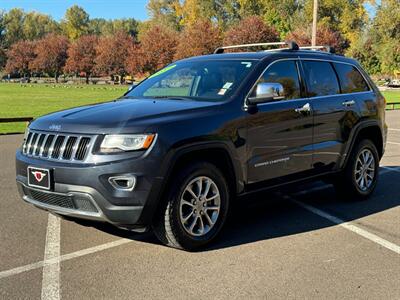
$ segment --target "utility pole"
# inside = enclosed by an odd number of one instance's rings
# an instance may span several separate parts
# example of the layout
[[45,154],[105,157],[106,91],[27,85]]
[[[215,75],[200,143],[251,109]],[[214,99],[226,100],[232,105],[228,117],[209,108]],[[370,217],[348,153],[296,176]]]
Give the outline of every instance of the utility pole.
[[314,0],[313,9],[313,17],[312,34],[312,46],[316,46],[317,27],[318,7],[318,0]]

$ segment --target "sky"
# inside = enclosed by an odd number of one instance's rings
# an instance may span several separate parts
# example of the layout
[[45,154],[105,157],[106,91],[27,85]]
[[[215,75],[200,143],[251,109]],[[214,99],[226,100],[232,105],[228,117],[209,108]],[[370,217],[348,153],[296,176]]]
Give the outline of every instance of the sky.
[[84,8],[91,18],[101,17],[106,19],[125,18],[134,18],[138,20],[146,20],[148,17],[146,7],[148,0],[67,0],[0,0],[0,10],[2,9],[7,11],[13,8],[21,8],[27,11],[36,11],[50,15],[55,19],[59,20],[64,16],[66,9],[76,4]]
[[[26,11],[31,11],[33,10],[51,15],[54,19],[59,20],[64,16],[66,9],[76,4],[84,8],[91,18],[101,17],[106,19],[125,18],[131,17],[140,20],[144,20],[148,19],[146,7],[148,0],[0,0],[0,10],[3,9],[7,11],[16,7],[24,9]],[[374,8],[367,3],[366,8],[370,16],[373,17],[375,13]],[[377,0],[378,5],[381,0]]]

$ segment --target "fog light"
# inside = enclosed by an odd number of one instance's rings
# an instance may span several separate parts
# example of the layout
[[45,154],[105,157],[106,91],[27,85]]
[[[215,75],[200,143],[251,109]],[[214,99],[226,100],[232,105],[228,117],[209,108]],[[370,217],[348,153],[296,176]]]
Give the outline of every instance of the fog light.
[[127,191],[131,191],[135,188],[136,182],[136,177],[134,176],[127,175],[124,175],[120,176],[114,176],[109,178],[108,180],[109,182],[115,189],[120,190]]

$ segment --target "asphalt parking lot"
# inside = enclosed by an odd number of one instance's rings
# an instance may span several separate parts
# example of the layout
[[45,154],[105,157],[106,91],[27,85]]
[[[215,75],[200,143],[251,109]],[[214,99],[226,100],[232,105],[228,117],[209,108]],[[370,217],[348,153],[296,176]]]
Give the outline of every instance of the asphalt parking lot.
[[254,195],[234,211],[220,239],[210,248],[198,253],[189,253],[164,247],[149,233],[140,235],[116,229],[108,225],[88,223],[82,224],[62,220],[23,202],[18,196],[15,184],[14,151],[21,142],[22,135],[0,136],[0,163],[2,167],[0,181],[0,299],[80,299],[95,298],[100,299],[209,298],[235,298],[358,299],[400,299],[400,111],[388,111],[387,121],[390,128],[385,156],[381,162],[381,174],[378,186],[373,196],[369,200],[361,202],[351,202],[338,198],[330,185],[319,182],[282,190],[277,193],[266,193]]

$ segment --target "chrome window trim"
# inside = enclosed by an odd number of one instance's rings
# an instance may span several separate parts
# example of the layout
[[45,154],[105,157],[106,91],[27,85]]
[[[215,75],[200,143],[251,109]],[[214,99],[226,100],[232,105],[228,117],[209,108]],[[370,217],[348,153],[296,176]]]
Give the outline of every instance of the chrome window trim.
[[[299,57],[295,58],[287,58],[279,59],[275,60],[268,65],[257,79],[247,94],[244,100],[244,109],[247,110],[248,108],[247,100],[253,90],[260,79],[268,69],[271,66],[277,62],[291,60],[296,61],[300,61],[300,62],[309,60],[316,61],[320,61],[332,63],[339,63],[349,65],[356,68],[363,78],[367,85],[369,89],[368,91],[364,91],[351,93],[344,93],[329,95],[317,96],[285,100],[273,101],[257,104],[257,106],[268,104],[276,103],[284,101],[303,101],[307,99],[324,98],[331,97],[344,96],[358,94],[370,93],[374,93],[374,89],[371,86],[369,81],[360,70],[358,66],[352,63],[339,61],[333,59],[329,60],[330,59],[310,58],[304,58]],[[303,79],[304,82],[307,83],[307,81],[299,73],[299,79]],[[338,79],[340,85],[340,80],[338,77]]]

